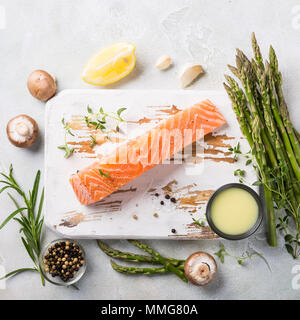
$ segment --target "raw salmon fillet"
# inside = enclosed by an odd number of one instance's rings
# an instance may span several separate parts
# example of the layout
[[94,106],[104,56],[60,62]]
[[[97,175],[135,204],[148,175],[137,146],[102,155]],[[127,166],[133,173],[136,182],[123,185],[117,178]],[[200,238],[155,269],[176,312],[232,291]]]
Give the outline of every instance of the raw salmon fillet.
[[226,121],[223,116],[209,100],[205,100],[179,112],[172,116],[162,121],[156,126],[133,140],[129,140],[125,143],[116,148],[114,152],[98,160],[86,168],[71,176],[70,182],[77,197],[81,204],[88,205],[101,200],[132,180],[138,177],[153,167],[174,155],[188,145],[204,136],[225,123]]

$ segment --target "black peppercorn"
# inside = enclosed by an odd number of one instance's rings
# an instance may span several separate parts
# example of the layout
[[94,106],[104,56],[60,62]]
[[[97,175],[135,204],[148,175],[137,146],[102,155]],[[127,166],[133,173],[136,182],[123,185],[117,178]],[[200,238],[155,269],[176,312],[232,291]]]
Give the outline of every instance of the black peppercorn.
[[169,199],[172,201],[170,202],[176,203],[176,199],[174,198]]
[[170,231],[173,233],[176,233],[176,230],[174,228]]
[[168,195],[165,195],[165,199],[170,199],[170,195],[166,194]]
[[84,263],[84,258],[82,250],[80,250],[79,246],[69,241],[60,241],[50,247],[45,255],[43,260],[45,267],[45,272],[49,273],[52,277],[59,276],[62,281],[66,282],[73,278],[76,273],[77,273]]
[[164,205],[164,201],[161,201],[160,204],[163,205]]

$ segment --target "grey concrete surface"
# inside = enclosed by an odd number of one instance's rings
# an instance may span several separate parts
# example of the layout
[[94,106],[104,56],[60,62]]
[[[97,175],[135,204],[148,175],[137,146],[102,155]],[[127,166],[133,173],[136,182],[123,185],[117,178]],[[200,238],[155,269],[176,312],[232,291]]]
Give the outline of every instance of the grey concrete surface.
[[[299,54],[300,50],[300,1],[286,0],[219,1],[197,0],[131,0],[127,1],[115,0],[50,0],[1,0],[0,5],[0,151],[1,169],[6,170],[13,163],[17,180],[29,189],[37,169],[43,169],[43,137],[33,148],[26,150],[17,149],[8,142],[5,131],[8,120],[17,114],[24,113],[31,115],[38,121],[42,135],[44,130],[44,104],[32,98],[26,89],[26,79],[30,72],[38,68],[45,69],[54,74],[58,81],[58,90],[89,88],[80,78],[81,69],[89,57],[104,46],[119,40],[131,41],[136,44],[137,65],[132,74],[108,88],[129,89],[179,89],[177,74],[181,65],[188,61],[196,61],[202,63],[207,73],[189,88],[202,90],[209,89],[222,90],[223,75],[226,70],[226,64],[234,62],[234,50],[237,46],[250,54],[250,33],[254,30],[265,54],[271,42],[277,51],[283,76],[286,96],[292,119],[300,130],[299,90],[300,76]],[[237,242],[222,241],[233,255],[241,255],[247,248],[248,244],[263,254],[272,268],[271,273],[262,259],[253,258],[243,266],[238,265],[234,259],[226,256],[224,265],[218,262],[219,272],[215,282],[203,288],[185,284],[172,275],[151,277],[121,275],[111,269],[108,258],[97,247],[96,241],[80,241],[87,251],[88,261],[88,272],[78,285],[80,290],[58,287],[48,284],[43,289],[37,274],[25,273],[7,281],[5,289],[0,289],[0,299],[242,299],[299,299],[300,291],[292,288],[292,267],[298,264],[285,252],[281,238],[277,248],[270,248],[266,243],[263,228],[253,239]],[[22,246],[18,232],[18,225],[12,221],[0,233],[0,246],[1,264],[8,270],[32,265]],[[198,250],[204,250],[212,253],[218,250],[220,240],[208,241],[148,241],[151,245],[166,255],[183,258]],[[158,72],[153,66],[157,57],[165,53],[173,57],[174,65],[168,72]],[[14,208],[7,196],[3,193],[0,197],[0,221]],[[58,236],[46,229],[44,242],[48,242]],[[115,241],[110,242],[117,247],[129,249],[125,241]]]

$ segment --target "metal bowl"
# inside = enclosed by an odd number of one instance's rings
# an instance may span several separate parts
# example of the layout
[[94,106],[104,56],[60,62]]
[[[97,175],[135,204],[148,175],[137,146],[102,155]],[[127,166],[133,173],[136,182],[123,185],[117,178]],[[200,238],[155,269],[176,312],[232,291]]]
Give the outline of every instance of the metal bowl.
[[[210,198],[207,205],[206,214],[207,221],[211,229],[218,235],[223,238],[230,240],[240,240],[248,237],[255,233],[259,227],[262,221],[263,217],[263,208],[261,200],[257,193],[251,188],[243,184],[235,183],[230,183],[225,185],[224,185],[215,191]],[[255,200],[258,206],[258,216],[256,221],[254,225],[248,230],[244,233],[235,235],[232,235],[224,233],[216,227],[211,217],[211,208],[213,201],[217,195],[226,190],[231,188],[239,188],[245,190],[251,194]]]

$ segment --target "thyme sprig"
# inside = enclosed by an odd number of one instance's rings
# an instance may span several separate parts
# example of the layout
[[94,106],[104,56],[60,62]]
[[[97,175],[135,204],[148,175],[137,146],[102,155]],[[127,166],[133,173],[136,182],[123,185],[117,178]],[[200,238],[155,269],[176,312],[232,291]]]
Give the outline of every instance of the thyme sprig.
[[84,117],[87,126],[89,127],[93,126],[96,130],[100,129],[103,133],[107,133],[107,118],[109,118],[113,119],[116,123],[115,131],[119,131],[119,123],[125,121],[121,116],[121,115],[127,108],[121,107],[123,108],[118,109],[117,112],[105,112],[103,108],[104,107],[100,107],[99,112],[94,112],[92,108],[88,105],[87,107],[88,115]]
[[224,263],[225,261],[225,256],[229,256],[235,259],[238,264],[243,265],[243,263],[247,260],[257,257],[261,258],[265,263],[270,271],[271,271],[270,265],[269,264],[263,255],[252,248],[249,247],[248,249],[239,256],[236,256],[228,252],[225,248],[224,244],[222,243],[220,243],[219,247],[220,247],[219,251],[215,252],[214,255],[218,257],[221,263]]
[[[286,251],[296,259],[300,256],[300,234],[298,225],[300,225],[300,219],[299,214],[300,204],[292,203],[290,199],[290,194],[295,189],[299,187],[299,184],[296,178],[287,180],[288,178],[288,167],[282,163],[279,164],[271,168],[266,166],[264,173],[261,170],[256,164],[256,162],[251,152],[244,154],[240,151],[240,147],[238,144],[237,147],[231,149],[233,153],[246,159],[246,166],[251,164],[258,174],[262,178],[251,184],[254,186],[264,185],[273,195],[276,204],[275,208],[284,212],[278,218],[276,226],[277,230],[284,236]],[[238,177],[241,183],[245,183],[245,171],[240,169],[234,170],[234,175]],[[290,189],[286,188],[286,181],[290,183]],[[291,227],[296,221],[296,228]],[[274,187],[276,184],[276,190]]]
[[204,218],[200,218],[198,219],[192,218],[194,224],[198,225],[200,227],[204,227],[205,225],[206,219]]
[[245,170],[240,169],[236,169],[234,172],[234,176],[237,176],[239,178],[239,182],[242,183],[244,183],[245,179],[244,178],[246,173]]
[[65,150],[65,153],[64,157],[67,158],[68,158],[73,154],[74,150],[74,149],[69,147],[67,143],[67,136],[68,134],[72,136],[74,136],[74,135],[71,130],[71,129],[67,123],[66,123],[64,118],[63,117],[61,121],[65,131],[64,138],[64,140],[65,144],[63,145],[58,146],[58,150],[59,149]]
[[21,240],[29,256],[34,264],[34,268],[25,268],[17,269],[5,275],[3,278],[7,278],[25,271],[32,271],[39,272],[43,287],[45,284],[45,280],[39,266],[39,257],[41,249],[41,238],[44,219],[42,216],[42,211],[44,199],[44,190],[43,188],[38,203],[38,198],[40,179],[40,171],[37,171],[32,189],[27,195],[16,181],[13,175],[13,168],[11,164],[8,175],[0,172],[2,179],[0,183],[4,185],[0,190],[1,193],[9,189],[14,190],[22,198],[24,203],[22,207],[19,206],[15,198],[8,192],[8,195],[16,207],[16,210],[9,215],[2,223],[0,226],[0,230],[12,219],[18,222],[20,225]]
[[238,159],[238,155],[242,154],[241,153],[240,148],[240,144],[238,141],[238,144],[234,147],[229,148],[228,150],[234,154],[234,160],[237,160]]
[[91,141],[90,148],[93,148],[96,144],[96,140],[91,134],[90,137]]
[[101,170],[99,168],[99,171],[100,175],[101,175],[107,178],[110,177],[109,173],[105,173]]

